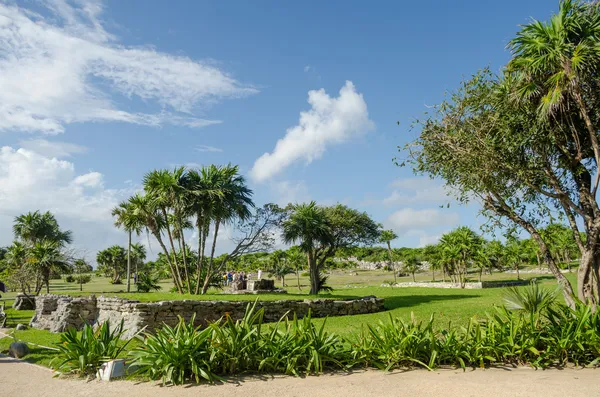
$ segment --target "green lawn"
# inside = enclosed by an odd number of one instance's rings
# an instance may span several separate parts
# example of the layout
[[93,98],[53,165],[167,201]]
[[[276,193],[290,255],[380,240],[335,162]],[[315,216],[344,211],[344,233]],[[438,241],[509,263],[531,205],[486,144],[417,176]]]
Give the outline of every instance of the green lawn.
[[[358,332],[365,325],[387,320],[389,316],[409,319],[413,316],[420,320],[427,320],[433,315],[438,327],[447,327],[449,323],[456,325],[464,325],[472,318],[484,318],[486,311],[493,310],[493,306],[502,304],[503,288],[496,288],[477,290],[422,288],[400,288],[380,287],[381,283],[390,279],[390,274],[382,271],[352,271],[353,276],[348,272],[337,272],[330,275],[330,284],[336,290],[331,294],[319,295],[319,298],[337,298],[341,299],[374,295],[385,299],[386,312],[315,320],[319,324],[326,320],[328,330],[346,335]],[[84,292],[79,292],[76,285],[66,283],[61,280],[52,280],[51,293],[78,295],[101,294],[145,301],[188,299],[252,301],[256,299],[265,300],[298,299],[314,298],[307,295],[307,277],[301,277],[302,291],[298,291],[295,277],[286,278],[289,294],[241,295],[224,294],[216,290],[204,296],[184,295],[169,292],[141,293],[125,293],[120,291],[125,287],[112,285],[105,278],[95,277],[91,283],[84,285]],[[58,340],[58,335],[46,331],[32,330],[14,332],[17,339],[52,347]],[[28,323],[33,313],[32,311],[17,311],[7,309],[9,327],[13,327],[18,323]],[[29,360],[47,366],[52,356],[50,351],[34,348],[32,355],[28,356]],[[522,278],[526,279],[535,277],[547,288],[556,288],[556,283],[551,276],[526,274]],[[508,280],[516,278],[513,274],[499,273],[483,278],[487,280]],[[0,338],[0,351],[6,350],[11,340]],[[5,294],[7,307],[11,304],[14,293]],[[575,272],[566,275],[574,285],[576,277]],[[422,280],[431,280],[431,274],[418,276]],[[168,290],[170,285],[165,281],[163,289]],[[408,277],[398,281],[412,280]]]

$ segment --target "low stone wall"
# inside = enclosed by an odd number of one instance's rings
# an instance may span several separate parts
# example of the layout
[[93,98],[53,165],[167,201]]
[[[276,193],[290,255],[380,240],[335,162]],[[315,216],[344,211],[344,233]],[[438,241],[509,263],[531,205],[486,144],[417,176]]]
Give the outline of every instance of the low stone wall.
[[23,294],[17,294],[14,301],[12,308],[15,310],[34,310],[35,308],[35,301],[36,297],[34,295],[28,296],[27,296]]
[[[494,281],[472,282],[466,282],[463,289],[472,289],[495,288],[515,286],[523,286],[531,283],[527,280],[520,280],[518,281]],[[412,287],[439,288],[447,289],[454,288],[463,288],[460,283],[440,282],[403,282],[391,285],[389,284],[382,284],[381,287],[397,287],[401,288]]]
[[[96,324],[109,320],[111,324],[118,324],[123,320],[127,333],[123,337],[129,337],[145,328],[149,333],[165,324],[176,325],[179,315],[188,321],[195,315],[195,325],[205,325],[227,315],[235,320],[243,318],[248,302],[184,300],[179,301],[141,302],[118,298],[97,297],[92,296],[75,298],[69,296],[43,295],[36,298],[36,312],[30,324],[33,328],[49,330],[53,332],[61,332],[70,327],[81,329],[85,323]],[[264,308],[264,321],[269,322],[277,321],[288,313],[292,317],[294,313],[300,318],[306,316],[310,310],[312,317],[340,316],[372,313],[384,310],[384,300],[372,296],[354,300],[343,301],[329,300],[309,300],[297,301],[287,300],[258,302],[256,306]]]

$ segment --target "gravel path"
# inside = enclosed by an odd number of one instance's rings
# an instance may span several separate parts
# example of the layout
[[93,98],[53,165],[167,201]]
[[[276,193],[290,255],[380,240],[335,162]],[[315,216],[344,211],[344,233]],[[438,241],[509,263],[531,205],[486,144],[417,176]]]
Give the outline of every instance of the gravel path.
[[150,383],[137,383],[129,381],[115,381],[108,383],[53,378],[51,370],[1,356],[0,361],[0,393],[5,396],[74,397],[100,396],[105,397],[117,396],[138,397],[146,396],[179,397],[206,395],[213,397],[230,397],[234,395],[269,397],[314,396],[318,397],[411,396],[477,397],[484,396],[554,396],[585,397],[600,396],[599,370],[590,369],[538,370],[527,368],[509,369],[471,370],[464,372],[460,370],[444,370],[433,372],[418,370],[403,372],[384,373],[377,371],[361,371],[347,375],[341,374],[302,378],[278,376],[234,378],[224,384],[214,386],[208,385],[196,385],[181,387],[164,387]]

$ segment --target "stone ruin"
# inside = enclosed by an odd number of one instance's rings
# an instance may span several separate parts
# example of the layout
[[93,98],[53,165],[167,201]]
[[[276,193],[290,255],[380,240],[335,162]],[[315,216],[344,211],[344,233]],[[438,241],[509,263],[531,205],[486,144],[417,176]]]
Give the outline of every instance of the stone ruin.
[[250,294],[273,293],[287,293],[287,291],[275,288],[275,281],[271,279],[261,279],[259,280],[235,281],[231,284],[230,289],[228,293],[241,294]]
[[24,294],[17,294],[14,301],[12,308],[15,310],[35,310],[35,299],[36,299],[35,295],[28,296]]
[[[247,306],[254,302],[247,302],[187,300],[154,302],[142,302],[118,298],[97,297],[77,297],[53,295],[41,295],[36,298],[36,312],[30,323],[31,328],[48,330],[52,332],[62,332],[71,327],[81,329],[85,323],[98,324],[108,320],[114,325],[124,322],[124,327],[127,331],[122,337],[128,338],[143,330],[152,332],[164,324],[175,326],[181,317],[188,321],[194,316],[196,326],[204,326],[225,316],[238,320],[244,316]],[[353,300],[334,300],[330,299],[314,300],[296,300],[260,301],[256,303],[257,308],[264,308],[264,322],[276,322],[286,315],[301,318],[310,312],[312,317],[340,316],[373,313],[384,311],[384,299],[370,296]]]

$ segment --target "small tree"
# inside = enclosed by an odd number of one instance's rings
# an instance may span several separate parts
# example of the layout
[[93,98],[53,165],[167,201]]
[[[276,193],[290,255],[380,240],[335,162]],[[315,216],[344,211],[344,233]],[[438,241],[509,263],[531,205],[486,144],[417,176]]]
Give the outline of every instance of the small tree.
[[412,276],[413,282],[416,282],[415,273],[421,268],[422,264],[420,260],[414,255],[408,255],[407,257],[403,258],[403,267],[404,271],[411,274]]
[[390,242],[398,238],[398,237],[393,230],[385,230],[381,232],[379,239],[380,242],[386,244],[387,246],[389,258],[389,268],[393,271],[394,275],[394,283],[397,283],[397,272],[395,268],[395,264],[393,260],[391,245]]

